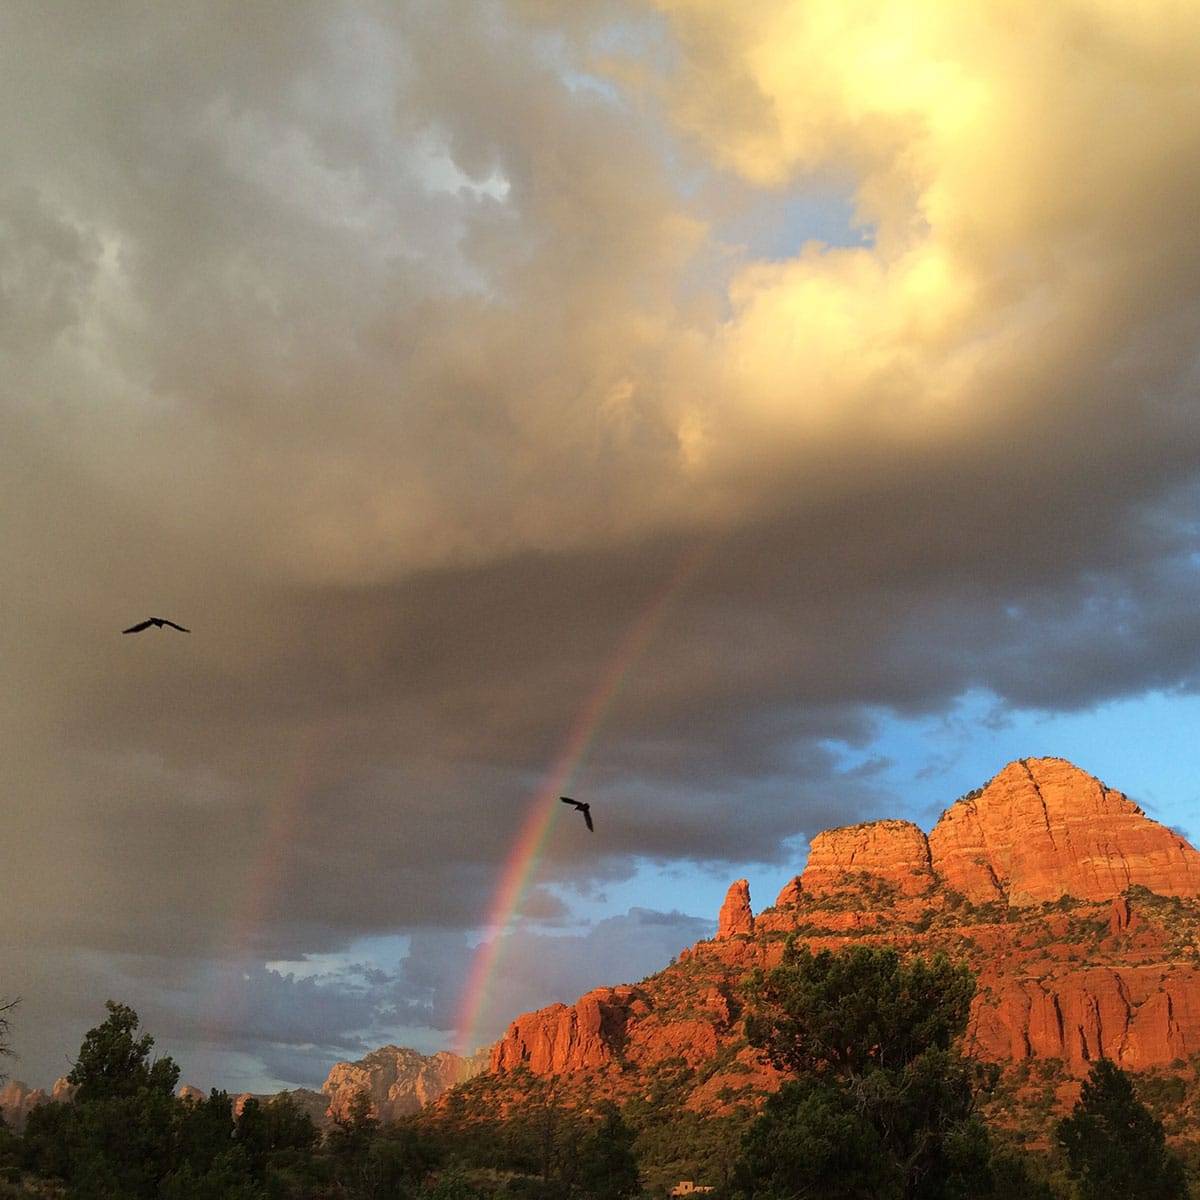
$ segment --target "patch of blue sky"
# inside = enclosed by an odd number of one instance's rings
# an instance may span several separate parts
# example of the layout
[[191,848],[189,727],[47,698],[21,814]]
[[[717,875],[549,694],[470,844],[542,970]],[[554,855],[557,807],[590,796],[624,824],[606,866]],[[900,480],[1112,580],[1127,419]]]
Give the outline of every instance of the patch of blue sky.
[[869,744],[845,750],[846,770],[876,758],[887,761],[873,776],[879,787],[897,799],[893,815],[907,817],[928,830],[946,806],[962,794],[984,783],[1007,763],[1021,757],[1063,756],[1140,804],[1151,817],[1182,831],[1195,845],[1200,841],[1200,694],[1155,691],[1068,713],[1005,708],[992,693],[981,690],[967,693],[942,714],[919,717],[878,714],[878,734]]
[[853,187],[844,184],[820,183],[783,192],[759,192],[746,207],[717,226],[714,232],[725,243],[743,247],[746,256],[757,260],[784,261],[797,257],[809,242],[818,242],[828,247],[865,247],[873,244],[874,229],[856,223]]
[[428,192],[456,195],[463,191],[474,197],[487,196],[502,203],[507,199],[511,184],[497,166],[484,178],[472,178],[461,169],[444,145],[431,136],[417,143],[410,153],[413,172]]
[[627,879],[607,882],[597,893],[570,899],[575,915],[597,920],[638,907],[664,912],[676,911],[711,921],[715,934],[717,916],[729,885],[737,877],[744,876],[749,880],[753,910],[758,911],[772,904],[777,894],[802,868],[806,847],[802,841],[795,849],[794,862],[790,855],[781,864],[749,864],[743,867],[718,867],[689,864],[671,865],[641,860]]
[[357,938],[344,948],[335,952],[309,955],[297,960],[273,960],[263,964],[266,969],[293,976],[298,979],[327,977],[341,975],[352,968],[363,968],[393,972],[397,963],[407,956],[411,942],[406,934],[382,934]]
[[586,92],[593,94],[614,105],[620,105],[625,102],[620,90],[612,81],[599,75],[580,70],[564,69],[561,73],[561,77],[566,85],[573,93]]

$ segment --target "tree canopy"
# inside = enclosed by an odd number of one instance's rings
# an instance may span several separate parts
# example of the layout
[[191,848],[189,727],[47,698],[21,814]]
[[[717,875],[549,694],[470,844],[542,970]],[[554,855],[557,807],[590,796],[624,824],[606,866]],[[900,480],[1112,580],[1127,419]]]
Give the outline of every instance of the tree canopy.
[[778,968],[756,972],[747,983],[747,1038],[765,1059],[791,1077],[747,1133],[737,1171],[738,1190],[751,1197],[821,1197],[825,1200],[957,1200],[994,1195],[989,1134],[975,1111],[976,1094],[989,1083],[990,1071],[960,1055],[956,1044],[965,1031],[975,984],[969,970],[940,957],[904,961],[894,949],[862,946],[813,954],[792,939]]
[[792,1075],[827,1072],[860,1075],[873,1068],[901,1068],[928,1050],[946,1050],[964,1033],[976,984],[967,966],[951,964],[944,956],[903,962],[895,949],[859,945],[837,953],[823,950],[815,954],[791,941],[778,969],[753,974],[747,987],[751,1011],[747,1021],[747,1037],[777,1069]]
[[1186,1200],[1188,1191],[1182,1162],[1167,1148],[1163,1126],[1137,1098],[1130,1077],[1107,1058],[1095,1061],[1072,1113],[1057,1124],[1057,1140],[1064,1151],[1081,1200]]
[[179,1079],[179,1068],[172,1058],[166,1057],[151,1061],[150,1054],[155,1040],[147,1033],[138,1038],[139,1019],[132,1007],[109,1000],[106,1004],[109,1015],[105,1021],[87,1032],[68,1080],[77,1087],[76,1099],[78,1103],[132,1096],[143,1090],[170,1095]]
[[[20,1001],[0,998],[0,1059],[11,1057],[13,1053],[10,1043],[10,1024],[7,1014],[15,1008]],[[4,1072],[0,1071],[0,1084],[8,1077]]]

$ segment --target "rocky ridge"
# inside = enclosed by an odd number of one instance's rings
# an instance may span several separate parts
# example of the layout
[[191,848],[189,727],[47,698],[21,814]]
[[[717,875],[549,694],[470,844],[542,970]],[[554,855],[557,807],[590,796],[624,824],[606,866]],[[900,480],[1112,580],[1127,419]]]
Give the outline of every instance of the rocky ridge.
[[[329,1125],[348,1114],[351,1101],[359,1091],[365,1091],[371,1102],[371,1114],[387,1122],[408,1115],[437,1100],[445,1091],[487,1067],[488,1049],[468,1058],[444,1052],[426,1056],[405,1047],[385,1046],[356,1062],[341,1062],[332,1067],[321,1092],[301,1087],[278,1093],[235,1093],[230,1095],[234,1116],[238,1116],[251,1098],[265,1104],[286,1095],[320,1127]],[[11,1129],[21,1131],[32,1109],[48,1102],[70,1102],[76,1089],[61,1077],[49,1092],[12,1080],[0,1087],[0,1116]],[[175,1089],[179,1099],[202,1104],[209,1094],[186,1082]]]
[[440,1052],[427,1056],[408,1048],[388,1045],[370,1053],[361,1060],[334,1064],[322,1088],[328,1119],[335,1120],[346,1116],[356,1095],[364,1091],[369,1098],[371,1114],[385,1122],[412,1114],[437,1100],[450,1088],[471,1078],[487,1066],[487,1050],[466,1058],[449,1052]]
[[1175,832],[1150,819],[1129,799],[1065,760],[1046,758],[1012,762],[982,788],[951,805],[928,836],[910,822],[886,820],[827,831],[813,838],[807,865],[765,912],[753,913],[745,879],[732,884],[721,909],[717,937],[683,952],[676,963],[639,984],[597,989],[570,1005],[558,1004],[516,1018],[491,1053],[489,1095],[502,1106],[506,1079],[515,1093],[527,1077],[555,1077],[561,1087],[591,1097],[628,1097],[668,1070],[688,1073],[686,1106],[698,1112],[716,1112],[778,1086],[776,1076],[759,1062],[743,1038],[738,997],[740,981],[753,967],[774,965],[791,934],[816,949],[863,941],[921,954],[941,950],[970,963],[979,978],[967,1041],[972,1054],[1002,1064],[1018,1082],[1033,1075],[1065,1104],[1093,1060],[1101,1054],[1134,1071],[1188,1069],[1200,1077],[1200,854]]
[[[63,1077],[56,1080],[49,1092],[41,1088],[32,1088],[20,1081],[12,1080],[0,1087],[0,1115],[9,1127],[19,1132],[24,1126],[30,1112],[41,1105],[50,1102],[71,1102],[77,1089]],[[280,1095],[286,1095],[298,1104],[303,1111],[307,1112],[317,1125],[328,1124],[328,1097],[305,1087],[291,1090],[272,1094],[238,1093],[231,1095],[233,1114],[239,1116],[247,1100],[254,1098],[266,1104]],[[177,1086],[175,1094],[179,1099],[202,1104],[209,1094],[187,1082]]]
[[54,1083],[49,1093],[42,1088],[32,1088],[18,1080],[10,1080],[0,1087],[0,1116],[9,1127],[17,1131],[22,1130],[29,1114],[34,1108],[51,1101],[69,1101],[76,1090],[65,1077],[59,1077]]

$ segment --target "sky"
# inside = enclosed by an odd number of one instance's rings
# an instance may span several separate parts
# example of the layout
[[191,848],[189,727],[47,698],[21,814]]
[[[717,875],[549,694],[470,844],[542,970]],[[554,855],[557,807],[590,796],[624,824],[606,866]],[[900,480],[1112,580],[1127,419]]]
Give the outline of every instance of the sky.
[[[1170,1],[758,0],[449,0],[382,3],[18,3],[0,11],[0,672],[0,996],[16,997],[13,1076],[43,1085],[62,1073],[108,997],[131,1003],[190,1083],[248,1091],[321,1083],[330,1065],[392,1040],[427,1050],[493,1040],[519,1012],[651,973],[712,929],[725,887],[745,875],[759,909],[801,868],[810,836],[835,824],[898,815],[930,827],[944,807],[1018,756],[1065,755],[1198,840],[1200,672],[1200,248],[1194,218],[1200,167],[1200,9]],[[592,801],[596,834],[554,799],[560,789]],[[150,614],[192,629],[119,633]]]

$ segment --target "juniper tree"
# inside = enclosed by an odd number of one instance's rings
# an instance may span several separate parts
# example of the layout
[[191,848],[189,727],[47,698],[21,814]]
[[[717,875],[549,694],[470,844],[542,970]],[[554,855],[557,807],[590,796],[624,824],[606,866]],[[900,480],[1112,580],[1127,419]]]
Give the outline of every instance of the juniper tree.
[[1081,1200],[1186,1200],[1188,1191],[1182,1162],[1166,1147],[1164,1127],[1136,1097],[1130,1077],[1106,1057],[1094,1063],[1072,1113],[1057,1124],[1057,1138],[1066,1155],[1071,1176],[1075,1180]]
[[753,1196],[896,1200],[944,1200],[992,1195],[990,1137],[975,1111],[976,1096],[995,1073],[961,1055],[956,1047],[966,1028],[975,983],[967,967],[952,965],[944,956],[903,961],[893,949],[859,946],[835,953],[798,947],[793,937],[778,968],[753,974],[747,985],[747,1038],[765,1059],[790,1078],[748,1132],[737,1173],[738,1190]]

